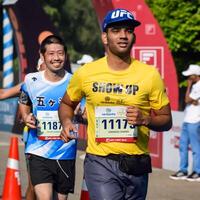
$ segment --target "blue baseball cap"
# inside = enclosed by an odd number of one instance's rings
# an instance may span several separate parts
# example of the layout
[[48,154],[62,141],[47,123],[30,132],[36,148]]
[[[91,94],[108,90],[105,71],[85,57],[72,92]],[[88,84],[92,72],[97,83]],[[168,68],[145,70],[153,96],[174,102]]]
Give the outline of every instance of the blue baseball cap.
[[102,26],[102,31],[105,32],[108,26],[114,23],[121,22],[127,22],[134,27],[136,27],[140,25],[141,23],[139,21],[135,20],[133,14],[127,10],[123,9],[118,9],[120,8],[116,9],[115,9],[108,12],[103,21]]

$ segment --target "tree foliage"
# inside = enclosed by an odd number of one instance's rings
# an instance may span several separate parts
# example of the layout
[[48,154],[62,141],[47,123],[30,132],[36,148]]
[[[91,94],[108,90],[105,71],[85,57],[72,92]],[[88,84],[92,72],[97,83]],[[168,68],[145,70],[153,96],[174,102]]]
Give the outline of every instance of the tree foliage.
[[[146,0],[146,2],[152,11],[162,29],[174,59],[178,74],[180,75],[183,69],[187,68],[189,64],[200,62],[199,56],[200,50],[200,0]],[[91,0],[57,0],[59,1],[51,0],[40,0],[41,3],[60,33],[64,38],[68,46],[72,61],[77,60],[81,55],[86,53],[90,54],[94,57],[100,57],[103,53],[103,48],[100,39],[100,30],[97,18],[94,10],[92,6]],[[178,80],[182,80],[181,75]]]
[[[179,77],[179,81],[182,81],[181,71],[188,67],[189,64],[194,63],[200,63],[200,0],[145,0],[156,18],[162,29],[172,53]],[[89,54],[96,58],[101,57],[104,53],[100,37],[100,29],[96,14],[92,5],[91,0],[38,0],[58,30],[60,34],[66,42],[70,56],[71,61],[75,62],[78,59],[84,54]]]
[[98,57],[103,54],[103,49],[100,38],[100,30],[96,15],[90,0],[61,0],[57,1],[53,0],[40,0],[41,4],[42,4],[44,9],[51,19],[61,35],[65,40],[68,47],[71,60],[75,61],[80,58],[82,54],[89,54],[94,57]]
[[[154,14],[163,31],[175,61],[176,67],[179,75],[181,74],[180,72],[187,68],[189,64],[194,63],[200,63],[200,4],[200,0],[184,0],[186,1],[180,0],[146,0],[146,2],[149,6]],[[180,75],[179,77],[180,81],[182,78]]]

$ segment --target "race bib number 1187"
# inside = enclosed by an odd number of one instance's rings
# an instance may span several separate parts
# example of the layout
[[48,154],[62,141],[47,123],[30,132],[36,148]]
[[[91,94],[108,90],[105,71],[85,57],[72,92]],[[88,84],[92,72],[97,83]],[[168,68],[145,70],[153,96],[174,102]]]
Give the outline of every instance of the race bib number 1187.
[[38,135],[38,138],[42,140],[51,140],[60,139],[61,125],[61,124],[58,117],[58,112],[56,111],[37,111],[38,127],[37,131]]

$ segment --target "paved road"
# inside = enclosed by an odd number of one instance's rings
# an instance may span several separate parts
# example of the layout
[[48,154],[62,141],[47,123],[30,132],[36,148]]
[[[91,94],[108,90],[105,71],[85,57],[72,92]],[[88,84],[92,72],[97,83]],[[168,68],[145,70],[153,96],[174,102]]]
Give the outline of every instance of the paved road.
[[[168,179],[169,175],[174,172],[166,170],[159,169],[153,168],[153,172],[150,176],[149,184],[149,188],[147,198],[147,200],[200,200],[200,182],[175,181]],[[4,186],[4,175],[6,171],[6,166],[8,155],[9,145],[10,141],[10,137],[12,134],[0,132],[0,195],[2,195],[2,191]],[[77,156],[77,165],[76,163],[77,168],[76,173],[76,182],[75,193],[69,196],[69,200],[80,200],[80,194],[82,185],[83,169],[83,159],[80,158],[84,156],[84,151],[79,150]],[[20,171],[21,183],[22,195],[24,196],[27,183],[27,179],[26,168],[23,151],[23,143],[19,141]]]

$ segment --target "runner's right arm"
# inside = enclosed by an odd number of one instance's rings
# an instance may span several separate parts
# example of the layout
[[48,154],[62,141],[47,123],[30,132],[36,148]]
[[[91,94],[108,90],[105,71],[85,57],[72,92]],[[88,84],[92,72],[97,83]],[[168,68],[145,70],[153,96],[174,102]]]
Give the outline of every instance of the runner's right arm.
[[32,103],[27,93],[23,90],[23,86],[22,86],[20,95],[19,100],[19,110],[22,116],[22,119],[26,126],[28,126],[30,128],[36,128],[36,119],[31,111],[32,109]]

